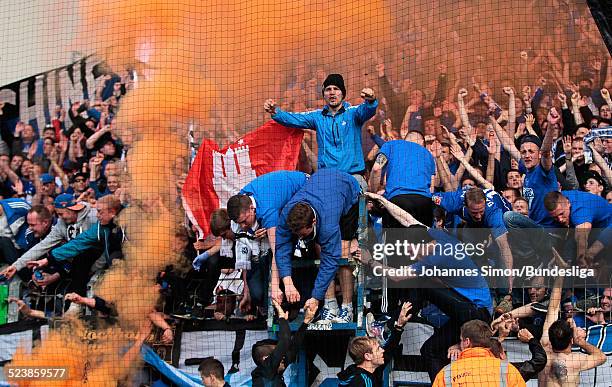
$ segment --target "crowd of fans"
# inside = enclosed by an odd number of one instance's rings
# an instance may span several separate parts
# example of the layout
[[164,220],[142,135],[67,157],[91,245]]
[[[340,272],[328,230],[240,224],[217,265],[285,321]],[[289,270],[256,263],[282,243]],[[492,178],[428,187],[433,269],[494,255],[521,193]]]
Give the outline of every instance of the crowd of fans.
[[[406,323],[414,320],[435,325],[435,332],[420,348],[434,386],[458,384],[463,376],[473,383],[506,378],[510,385],[523,385],[530,377],[558,385],[576,385],[580,372],[606,362],[602,352],[585,341],[584,327],[612,322],[612,287],[596,286],[610,283],[609,257],[612,225],[612,100],[606,86],[612,86],[606,61],[596,60],[592,67],[578,70],[561,55],[548,71],[527,84],[475,81],[468,89],[449,84],[444,65],[430,90],[417,89],[408,79],[392,81],[382,60],[375,62],[376,83],[348,99],[343,76],[316,72],[309,81],[302,75],[284,94],[279,105],[271,99],[264,102],[264,110],[283,125],[307,130],[297,171],[278,171],[257,177],[210,216],[211,235],[195,241],[191,230],[179,229],[174,238],[183,261],[159,271],[158,282],[162,301],[149,317],[161,330],[161,342],[172,343],[174,333],[167,319],[265,320],[272,302],[277,312],[278,341],[260,342],[253,347],[254,383],[284,385],[283,371],[294,359],[308,324],[355,322],[355,267],[371,278],[409,264],[415,271],[387,277],[394,285],[371,290],[367,337],[353,338],[347,351],[356,363],[338,375],[343,386],[382,385],[382,371],[396,348]],[[75,101],[68,109],[71,125],[66,125],[66,110],[58,106],[49,124],[39,129],[21,121],[12,129],[3,124],[0,145],[0,256],[6,266],[1,273],[3,281],[18,277],[23,281],[22,299],[14,299],[24,317],[43,318],[81,312],[81,304],[105,317],[117,315],[112,304],[88,292],[88,283],[123,256],[124,231],[113,220],[130,203],[129,190],[122,186],[127,149],[113,131],[113,120],[123,95],[133,87],[128,77],[106,76],[91,101]],[[570,267],[592,269],[593,287],[570,282],[564,290],[561,276],[553,286],[542,276],[528,277],[438,276],[435,287],[413,273],[432,268],[476,272],[486,264],[500,269]],[[533,359],[519,363],[507,363],[502,343],[511,334],[528,344]],[[389,243],[408,241],[422,244],[421,251],[410,251],[412,261],[395,251],[378,260],[375,244],[383,241]],[[222,383],[223,366],[209,358],[200,367],[205,385]],[[457,257],[435,247],[470,243],[484,246],[482,253]],[[367,197],[368,230],[358,229],[359,198]],[[525,53],[521,58],[527,66],[557,55]],[[288,323],[302,310],[305,322],[292,337]],[[432,308],[445,316],[444,322],[432,323]],[[572,344],[581,347],[586,354],[571,353]],[[35,296],[43,293],[62,296],[40,299]],[[323,98],[307,93],[308,89],[321,91]]]

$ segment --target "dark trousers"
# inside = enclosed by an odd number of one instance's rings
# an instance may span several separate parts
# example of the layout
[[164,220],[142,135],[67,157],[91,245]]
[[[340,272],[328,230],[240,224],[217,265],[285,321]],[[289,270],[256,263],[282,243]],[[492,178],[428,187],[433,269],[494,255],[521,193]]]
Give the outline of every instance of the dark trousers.
[[235,258],[221,256],[217,253],[208,258],[203,266],[204,269],[203,282],[199,290],[199,296],[203,306],[208,306],[212,302],[213,296],[213,291],[219,279],[222,269],[235,269]]
[[[395,204],[415,217],[415,219],[429,227],[433,224],[433,206],[431,198],[425,196],[413,194],[404,194],[395,196],[389,200],[391,203]],[[383,228],[403,228],[404,226],[387,212],[383,213]]]
[[89,252],[76,256],[73,260],[71,269],[69,275],[71,282],[67,292],[74,292],[85,297],[87,296],[87,284],[91,277],[90,272],[92,266],[100,255],[100,252],[95,253]]
[[13,243],[10,238],[4,237],[0,237],[0,260],[5,262],[9,265],[13,263],[19,258],[20,254],[18,250],[15,247]]
[[[385,243],[392,244],[399,240],[402,244],[405,240],[411,243],[421,243],[422,240],[428,241],[427,231],[425,227],[419,226],[415,226],[408,228],[405,227],[397,220],[386,211],[383,211],[383,229],[385,233]],[[390,201],[412,215],[417,220],[430,228],[433,222],[433,211],[431,198],[419,195],[412,194],[396,195]],[[387,257],[387,265],[395,267],[410,264],[410,262],[406,262],[404,257],[397,257],[392,255]]]
[[270,269],[272,257],[272,253],[271,251],[261,256],[256,260],[252,260],[251,265],[251,269],[247,271],[247,282],[249,289],[251,300],[251,305],[253,309],[258,308],[263,312],[267,309],[267,303],[268,289]]
[[[460,342],[460,328],[465,322],[476,319],[490,322],[491,318],[489,311],[485,308],[479,308],[466,298],[453,289],[442,287],[432,288],[429,282],[429,288],[425,287],[406,289],[401,289],[405,292],[402,301],[409,301],[414,305],[410,313],[415,316],[422,307],[424,302],[427,301],[435,305],[450,318],[442,327],[435,329],[434,333],[423,345],[420,350],[423,360],[428,366],[428,373],[432,382],[437,374],[449,361],[447,357],[447,350],[451,346]],[[392,318],[391,322],[396,321]]]

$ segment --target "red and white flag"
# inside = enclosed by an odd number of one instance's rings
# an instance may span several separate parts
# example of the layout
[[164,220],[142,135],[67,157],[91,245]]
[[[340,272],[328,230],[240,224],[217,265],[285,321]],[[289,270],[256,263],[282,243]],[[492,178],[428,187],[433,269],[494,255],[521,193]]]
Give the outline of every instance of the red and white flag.
[[208,235],[210,231],[209,221],[211,213],[216,209],[225,206],[228,199],[256,177],[277,170],[295,170],[297,164],[304,131],[297,129],[287,128],[271,120],[220,151],[215,141],[205,139],[200,146],[196,157],[189,171],[182,191],[183,205],[190,220],[196,225],[202,236]]

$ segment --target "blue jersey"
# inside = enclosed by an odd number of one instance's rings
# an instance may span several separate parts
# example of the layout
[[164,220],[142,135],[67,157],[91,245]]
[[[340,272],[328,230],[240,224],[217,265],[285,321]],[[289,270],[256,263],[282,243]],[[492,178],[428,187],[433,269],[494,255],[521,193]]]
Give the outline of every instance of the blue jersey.
[[8,199],[0,200],[0,205],[6,219],[8,228],[12,236],[12,240],[18,245],[20,249],[24,249],[28,248],[28,241],[27,236],[29,228],[26,217],[31,207],[24,199],[18,198],[12,198]]
[[280,278],[291,276],[291,259],[293,255],[295,239],[287,224],[287,218],[290,210],[298,203],[304,203],[310,206],[315,213],[316,221],[316,241],[321,246],[320,263],[319,271],[313,288],[312,297],[322,300],[329,284],[333,280],[342,251],[341,247],[340,220],[342,216],[347,214],[353,205],[357,204],[360,191],[360,185],[354,177],[346,173],[333,169],[322,169],[312,175],[300,190],[293,196],[282,210],[276,230],[276,252],[275,256]]
[[285,112],[278,108],[271,119],[287,127],[316,130],[318,149],[318,169],[332,168],[352,174],[364,171],[365,167],[362,148],[362,133],[361,128],[365,122],[375,115],[378,104],[378,100],[370,103],[366,102],[356,106],[351,106],[348,102],[343,102],[342,106],[335,115],[331,114],[328,106],[311,112],[295,113]]
[[[453,252],[465,251],[462,249],[458,251],[457,247],[462,245],[462,243],[447,233],[440,230],[429,229],[429,234],[436,240],[437,244],[442,244],[443,248],[435,254],[424,257],[410,266],[420,273],[423,267],[427,268],[450,269],[460,269],[469,270],[475,274],[474,276],[453,276],[439,277],[440,280],[471,301],[477,308],[487,308],[491,313],[492,309],[492,301],[488,285],[486,279],[482,276],[479,268],[468,255],[459,260]],[[456,247],[450,249],[449,245],[456,246]]]
[[443,192],[435,193],[432,197],[433,202],[441,207],[451,215],[455,215],[466,221],[467,225],[471,227],[477,227],[490,228],[494,239],[508,232],[503,219],[503,214],[508,211],[512,211],[511,204],[495,191],[490,189],[483,190],[486,197],[486,204],[483,217],[481,222],[475,221],[471,216],[465,203],[465,193],[473,187],[467,186],[459,190],[452,192]]
[[432,176],[435,174],[435,163],[432,155],[427,149],[417,144],[403,140],[393,140],[385,143],[380,149],[380,153],[386,156],[388,160],[386,167],[386,184],[384,198],[390,199],[398,195],[407,194],[416,194],[428,197],[432,197],[430,189]]
[[538,224],[545,227],[555,227],[554,221],[550,216],[544,206],[544,198],[550,191],[558,191],[558,184],[555,172],[553,166],[549,171],[545,171],[539,163],[535,168],[528,170],[524,180],[523,195],[529,204],[529,217]]
[[307,181],[308,175],[302,172],[290,171],[276,171],[259,176],[254,179],[241,190],[239,194],[245,194],[253,197],[256,204],[256,217],[260,226],[266,228],[276,227],[280,212],[285,205],[291,198]]
[[562,191],[562,194],[569,200],[571,205],[570,214],[570,226],[574,227],[584,223],[591,223],[592,228],[599,228],[603,229],[612,227],[612,205],[600,196],[585,192],[573,190],[571,191]]

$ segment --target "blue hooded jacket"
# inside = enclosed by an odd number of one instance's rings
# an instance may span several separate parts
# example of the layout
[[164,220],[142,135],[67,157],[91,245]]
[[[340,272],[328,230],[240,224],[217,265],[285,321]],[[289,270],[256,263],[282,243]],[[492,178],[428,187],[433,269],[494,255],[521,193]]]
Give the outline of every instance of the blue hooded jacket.
[[359,184],[354,177],[346,173],[333,169],[322,169],[312,175],[302,188],[296,193],[282,210],[276,230],[276,261],[279,272],[280,278],[290,277],[292,270],[291,260],[293,255],[296,239],[287,225],[287,218],[291,209],[298,203],[306,203],[314,210],[316,218],[316,241],[321,246],[320,265],[312,293],[312,297],[320,300],[324,299],[325,293],[336,272],[342,253],[340,227],[340,220],[358,201],[360,190]]
[[272,117],[273,120],[285,126],[294,128],[315,130],[317,134],[318,154],[318,169],[333,168],[352,174],[361,172],[365,170],[362,147],[362,133],[361,128],[364,123],[375,115],[378,104],[377,100],[370,102],[365,102],[355,107],[346,102],[342,102],[342,106],[335,115],[331,114],[328,106],[314,111],[298,113],[286,112],[277,107],[276,112]]

